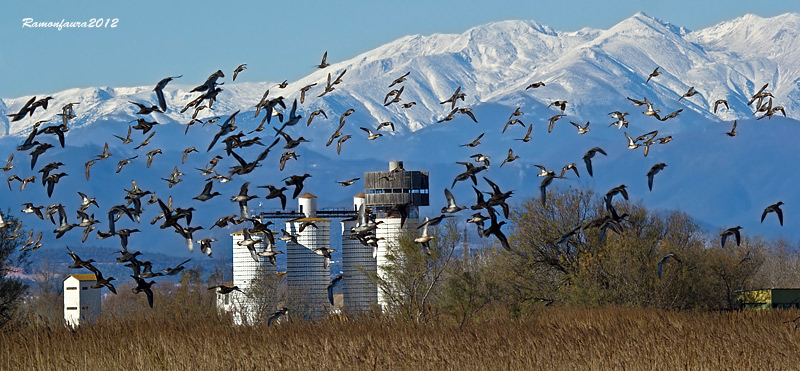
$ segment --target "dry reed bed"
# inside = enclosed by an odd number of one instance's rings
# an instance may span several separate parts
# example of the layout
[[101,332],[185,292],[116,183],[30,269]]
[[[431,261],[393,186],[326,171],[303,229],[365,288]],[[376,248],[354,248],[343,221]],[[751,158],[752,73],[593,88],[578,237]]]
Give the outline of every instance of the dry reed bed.
[[715,313],[675,312],[625,308],[583,309],[545,308],[530,318],[518,320],[495,320],[469,325],[462,329],[448,324],[416,324],[377,318],[354,320],[331,319],[313,322],[295,320],[270,327],[264,325],[235,327],[221,320],[125,321],[85,326],[74,332],[63,328],[26,326],[0,329],[0,368],[16,370],[63,370],[68,369],[131,370],[230,369],[241,370],[264,369],[298,370],[321,369],[531,369],[538,366],[547,369],[648,369],[682,369],[705,370],[736,369],[800,369],[800,332],[795,332],[793,324],[784,322],[798,316],[798,311],[778,311]]

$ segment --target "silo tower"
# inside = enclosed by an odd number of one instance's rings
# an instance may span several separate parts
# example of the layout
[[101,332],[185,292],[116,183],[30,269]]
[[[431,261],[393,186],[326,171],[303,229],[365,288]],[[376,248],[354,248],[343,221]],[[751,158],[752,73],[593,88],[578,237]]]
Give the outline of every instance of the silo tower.
[[[327,288],[330,281],[330,269],[325,257],[317,253],[318,249],[330,249],[330,220],[317,217],[316,202],[316,196],[307,193],[298,197],[299,209],[303,216],[286,222],[286,231],[296,235],[297,243],[287,242],[286,256],[287,262],[287,285],[289,296],[289,303],[296,307],[295,313],[299,312],[312,316],[321,314],[325,308],[333,307],[328,301]],[[303,231],[299,231],[302,225]]]
[[[352,229],[358,224],[355,218],[342,220],[342,268],[344,276],[343,295],[345,311],[368,311],[377,301],[377,285],[369,278],[368,274],[376,272],[376,259],[373,255],[373,247],[362,244],[359,240],[348,238],[353,235]],[[361,193],[353,197],[353,211],[357,211],[359,207],[365,203],[365,194]]]
[[[259,291],[253,285],[260,282],[267,276],[274,276],[276,273],[276,267],[270,263],[266,257],[258,257],[258,261],[255,261],[246,247],[236,244],[245,239],[242,231],[231,233],[233,244],[233,284],[250,296],[244,295],[236,291],[230,293],[231,297],[233,312],[233,319],[236,324],[242,324],[246,322],[252,324],[256,319],[257,313],[259,306],[265,299],[253,296]],[[254,245],[256,251],[264,251],[266,247],[266,242],[260,242]],[[250,238],[265,241],[266,237],[260,233],[253,233]]]
[[[368,172],[364,174],[365,186],[365,206],[373,210],[377,222],[381,221],[375,235],[379,239],[376,260],[378,277],[385,277],[383,268],[388,262],[386,258],[389,245],[396,244],[401,232],[401,220],[399,216],[389,214],[389,210],[392,206],[407,203],[409,204],[409,213],[404,225],[406,229],[415,228],[419,223],[419,206],[429,206],[429,191],[428,172],[416,171],[408,171],[404,169],[402,161],[391,161],[389,165],[389,172]],[[382,306],[385,302],[379,295],[378,300]]]

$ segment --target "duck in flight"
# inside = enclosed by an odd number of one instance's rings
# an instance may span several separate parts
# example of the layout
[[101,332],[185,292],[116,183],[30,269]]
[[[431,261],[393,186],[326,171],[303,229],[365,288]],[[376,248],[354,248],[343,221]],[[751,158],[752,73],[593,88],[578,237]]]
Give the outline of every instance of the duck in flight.
[[583,126],[574,122],[570,121],[570,123],[578,129],[578,134],[586,134],[588,131],[589,133],[589,127],[590,123],[589,121]]
[[529,125],[527,131],[526,135],[522,138],[517,138],[514,140],[519,140],[526,143],[532,140],[531,135],[531,134],[533,127],[532,125]]
[[713,109],[713,113],[717,113],[718,108],[720,105],[724,105],[726,109],[729,109],[729,107],[728,103],[726,99],[720,99],[715,101]]
[[656,67],[653,72],[649,75],[646,81],[646,85],[650,80],[652,78],[661,75],[661,73],[659,70],[660,67]]
[[601,148],[599,147],[595,147],[587,151],[587,152],[583,157],[587,170],[588,174],[592,177],[593,177],[592,165],[591,159],[597,154],[595,153],[600,153],[607,156],[606,152]]
[[726,132],[725,134],[731,137],[733,137],[737,135],[738,134],[736,131],[737,121],[735,120],[733,124],[733,126],[730,132]]
[[658,278],[661,279],[662,275],[662,268],[663,264],[667,263],[670,259],[672,259],[679,263],[683,263],[682,262],[674,253],[671,253],[667,254],[658,262],[657,267]]
[[461,145],[462,146],[473,148],[477,146],[481,143],[480,140],[483,137],[485,133],[481,133],[476,139],[469,143]]
[[742,227],[740,226],[736,226],[738,227],[729,228],[720,234],[721,238],[721,245],[724,249],[726,241],[728,237],[732,236],[734,237],[736,241],[736,245],[739,246],[741,237],[740,230]]
[[513,161],[519,158],[521,156],[515,155],[513,153],[513,149],[510,148],[508,152],[507,158],[501,163],[500,167],[501,167],[506,163],[512,162]]
[[679,99],[679,101],[684,98],[689,98],[699,93],[694,89],[693,85],[692,87],[690,87],[688,91],[682,95]]
[[528,90],[532,88],[538,88],[546,85],[545,84],[545,83],[540,81],[539,82],[535,82],[528,85],[525,89],[526,90]]
[[247,69],[247,64],[240,64],[234,71],[233,78],[232,76],[232,81],[235,81],[239,73],[246,69]]
[[663,163],[657,163],[649,170],[647,174],[648,182],[648,187],[651,192],[652,188],[654,177],[657,173],[664,169],[667,165]]
[[553,128],[556,121],[565,116],[566,115],[561,114],[557,114],[559,115],[555,115],[549,119],[548,133],[551,133]]
[[158,83],[154,89],[155,93],[156,93],[158,102],[161,109],[161,112],[165,112],[167,109],[166,102],[163,90],[169,82],[175,79],[182,77],[182,75],[178,75],[180,76],[168,77],[163,79]]
[[778,216],[779,220],[781,226],[783,226],[783,213],[781,209],[780,210],[780,206],[784,204],[781,200],[777,203],[769,206],[763,211],[761,218],[761,222],[762,224],[765,218],[769,213],[773,212]]
[[321,62],[317,65],[315,66],[319,69],[323,69],[331,65],[328,63],[327,62],[327,51],[325,51],[322,57]]

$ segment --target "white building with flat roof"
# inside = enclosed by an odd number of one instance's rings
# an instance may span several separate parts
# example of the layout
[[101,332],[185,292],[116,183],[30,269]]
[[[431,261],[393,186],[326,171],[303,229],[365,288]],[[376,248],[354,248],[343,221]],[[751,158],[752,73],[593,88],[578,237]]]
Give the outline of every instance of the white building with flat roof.
[[94,274],[71,274],[65,278],[63,282],[64,290],[64,318],[67,324],[74,327],[86,322],[91,323],[100,315],[101,307],[101,289],[95,289],[90,287],[96,282],[96,278]]

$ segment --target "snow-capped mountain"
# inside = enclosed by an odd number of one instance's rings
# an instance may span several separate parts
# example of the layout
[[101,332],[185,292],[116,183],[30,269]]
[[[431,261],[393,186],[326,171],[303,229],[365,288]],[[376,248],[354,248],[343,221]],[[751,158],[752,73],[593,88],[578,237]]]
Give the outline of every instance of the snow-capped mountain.
[[[433,123],[445,114],[440,101],[460,86],[467,95],[461,106],[472,106],[478,103],[531,101],[546,104],[555,99],[570,100],[570,113],[581,113],[586,108],[627,104],[623,97],[647,97],[668,112],[682,107],[694,111],[709,119],[726,120],[748,117],[752,109],[744,103],[763,83],[769,83],[776,101],[786,107],[788,115],[797,118],[796,101],[800,72],[800,14],[787,14],[767,19],[748,15],[695,32],[638,13],[607,30],[584,29],[574,32],[560,32],[531,21],[507,21],[478,26],[458,35],[444,34],[405,37],[290,83],[286,89],[278,89],[273,84],[227,83],[216,112],[251,111],[264,91],[271,87],[273,96],[282,95],[290,99],[299,96],[299,87],[317,83],[309,92],[310,98],[316,98],[330,73],[334,76],[347,69],[342,87],[320,99],[309,99],[304,110],[350,108],[376,120],[397,122],[401,132],[417,130]],[[72,89],[54,94],[54,107],[72,101],[81,101],[83,115],[73,122],[79,126],[109,118],[132,118],[133,107],[128,101],[153,101],[152,87]],[[194,96],[187,91],[196,84],[178,79],[166,88],[167,100],[176,105],[166,116],[178,122],[188,123],[191,111],[181,115],[176,111]],[[412,72],[405,84],[404,102],[418,102],[411,109],[403,109],[398,105],[382,106],[389,82],[408,71]],[[25,135],[27,122],[10,124],[5,116],[0,123],[13,135]],[[15,112],[29,97],[0,101],[0,111]],[[727,98],[732,108],[715,116],[710,113],[714,100]],[[701,93],[686,103],[675,101],[692,85]],[[663,73],[651,83],[643,84],[647,76],[658,65]],[[549,88],[524,91],[525,85],[543,80]]]
[[[404,160],[406,169],[431,171],[431,207],[424,214],[434,214],[443,203],[442,191],[464,167],[453,163],[478,152],[493,156],[491,168],[484,174],[505,189],[515,189],[515,203],[539,193],[534,163],[558,170],[565,164],[577,162],[582,177],[555,181],[554,187],[581,186],[602,193],[620,184],[629,184],[631,196],[656,209],[683,210],[714,229],[740,223],[750,233],[785,237],[784,230],[800,227],[800,218],[791,218],[791,205],[800,205],[800,198],[792,190],[798,176],[783,173],[783,164],[798,161],[792,140],[800,114],[799,14],[789,14],[766,19],[748,15],[702,30],[692,31],[638,13],[607,30],[556,31],[532,21],[506,21],[479,26],[456,35],[407,36],[350,59],[313,72],[281,89],[274,83],[231,83],[228,70],[214,109],[201,111],[199,118],[219,116],[224,120],[236,111],[238,129],[247,132],[256,127],[265,113],[254,119],[255,106],[268,88],[270,97],[284,96],[290,105],[302,87],[314,84],[298,108],[301,123],[286,130],[294,137],[302,136],[312,141],[296,148],[300,158],[278,171],[279,146],[255,173],[213,187],[224,195],[202,204],[192,200],[206,181],[193,168],[202,168],[213,156],[224,153],[222,144],[205,151],[218,126],[196,124],[183,133],[193,111],[178,111],[198,94],[188,92],[203,81],[173,80],[164,91],[170,109],[147,117],[160,123],[150,145],[138,151],[132,148],[145,137],[134,131],[132,144],[125,145],[111,135],[125,136],[129,122],[138,117],[131,101],[155,105],[154,86],[75,89],[54,93],[48,109],[13,123],[4,115],[17,112],[30,97],[0,99],[1,153],[15,153],[14,169],[5,175],[29,176],[49,162],[64,161],[67,174],[49,200],[38,181],[19,193],[17,183],[12,183],[13,192],[0,191],[0,206],[16,212],[22,202],[49,205],[57,200],[74,211],[79,190],[97,197],[102,207],[95,212],[102,222],[107,208],[120,203],[132,180],[163,198],[172,194],[178,207],[197,207],[197,224],[209,227],[219,216],[237,213],[229,199],[244,181],[278,185],[289,174],[311,173],[305,188],[320,197],[320,206],[343,207],[361,189],[340,187],[334,182],[385,169],[389,160]],[[55,147],[44,154],[32,170],[27,154],[14,150],[36,121],[54,117],[63,104],[79,102],[67,136],[67,148]],[[748,98],[767,82],[776,105],[784,105],[788,118],[755,120]],[[624,130],[634,137],[652,130],[675,137],[671,143],[653,146],[648,157],[625,148]],[[179,253],[182,240],[172,232],[157,230],[132,237],[144,249],[159,249],[166,244]],[[473,108],[478,124],[458,113],[452,121],[437,123],[452,110],[442,102],[459,87],[466,96],[457,106]],[[663,123],[643,114],[625,98],[647,99],[664,114],[682,109],[680,116]],[[786,229],[758,220],[764,207],[779,200],[786,202]],[[337,156],[335,145],[325,146],[342,113],[352,108],[343,131],[352,136]],[[535,127],[530,144],[515,140],[523,137],[526,129],[514,125],[501,135],[507,117],[519,106],[524,113],[519,119]],[[359,127],[374,128],[383,121],[393,121],[398,131],[369,142]],[[609,154],[595,159],[595,177],[587,177],[581,160],[584,152],[599,145]],[[406,81],[392,88],[404,87],[401,103],[384,106],[389,83],[409,71]],[[84,178],[84,163],[101,153],[105,142],[114,156],[91,167],[91,183]],[[548,106],[553,100],[568,100],[565,115],[548,135],[548,119],[560,111]],[[607,127],[613,120],[606,113],[618,110],[629,113],[630,128],[623,130]],[[645,172],[658,161],[669,165],[657,176],[653,192],[647,191]],[[463,181],[452,187],[460,204],[469,204],[475,194]],[[169,189],[164,180],[176,165],[185,173],[185,181]],[[197,232],[197,238],[215,237],[229,247],[229,229]],[[335,90],[319,98],[328,79],[345,72]],[[589,134],[579,136],[569,122],[592,122]],[[143,154],[157,147],[164,150],[148,169]],[[140,157],[117,175],[115,162],[136,155]],[[256,134],[266,146],[272,143],[274,131],[270,127]],[[510,147],[521,158],[499,168]],[[483,143],[474,149],[459,147],[483,133]],[[322,108],[329,118],[318,116],[308,127],[305,123],[311,112]],[[240,151],[250,161],[264,148],[256,146]],[[716,99],[727,99],[730,108],[711,113]],[[46,232],[51,225],[24,216],[27,223]],[[224,173],[237,162],[228,157],[220,161],[219,171]],[[181,164],[182,151],[192,145],[200,149]],[[726,137],[734,119],[739,120],[739,137]],[[68,244],[80,244],[78,230],[63,237]],[[647,76],[658,66],[663,74],[646,83]],[[692,86],[700,94],[678,100]],[[529,84],[543,80],[545,87],[524,90]],[[265,209],[277,208],[273,200],[261,200]],[[151,206],[143,220],[151,218],[160,212]],[[119,242],[109,239],[94,243],[112,246]],[[405,109],[399,104],[413,101],[417,104]],[[36,137],[54,144],[52,136]]]

